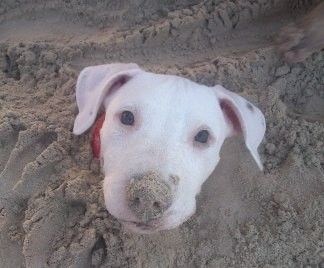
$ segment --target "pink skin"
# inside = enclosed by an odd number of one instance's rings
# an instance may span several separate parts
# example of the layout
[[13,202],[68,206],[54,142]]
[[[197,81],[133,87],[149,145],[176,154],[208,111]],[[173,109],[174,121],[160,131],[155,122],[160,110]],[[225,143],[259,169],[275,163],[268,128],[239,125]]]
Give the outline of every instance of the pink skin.
[[279,53],[288,63],[294,63],[299,62],[304,60],[313,53],[319,51],[324,48],[324,2],[322,2],[314,8],[306,15],[294,23],[292,23],[281,29],[281,30],[275,39],[276,46]]

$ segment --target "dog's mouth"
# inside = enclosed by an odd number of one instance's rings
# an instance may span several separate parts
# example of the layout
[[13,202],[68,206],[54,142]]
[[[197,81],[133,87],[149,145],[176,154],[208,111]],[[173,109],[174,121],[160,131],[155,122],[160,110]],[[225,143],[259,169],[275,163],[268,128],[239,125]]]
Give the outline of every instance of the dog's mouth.
[[124,226],[136,232],[145,233],[151,233],[155,232],[159,230],[159,226],[156,222],[148,224],[148,223],[139,222],[131,221],[119,220]]

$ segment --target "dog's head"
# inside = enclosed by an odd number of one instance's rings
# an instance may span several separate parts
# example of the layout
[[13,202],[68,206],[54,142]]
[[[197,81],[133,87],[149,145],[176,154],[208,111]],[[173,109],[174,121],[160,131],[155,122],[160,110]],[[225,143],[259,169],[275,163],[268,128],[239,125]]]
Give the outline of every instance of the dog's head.
[[101,142],[101,157],[105,177],[103,186],[106,206],[109,212],[128,228],[138,232],[148,233],[173,228],[181,224],[195,212],[196,198],[202,185],[218,163],[220,149],[225,139],[232,135],[242,133],[247,146],[261,170],[262,166],[257,150],[265,131],[265,123],[263,115],[259,109],[241,97],[219,86],[207,87],[177,76],[156,74],[143,71],[135,64],[109,64],[85,68],[81,73],[77,82],[76,95],[79,112],[74,125],[74,133],[80,135],[93,125],[100,107],[104,105],[107,114],[100,132]]

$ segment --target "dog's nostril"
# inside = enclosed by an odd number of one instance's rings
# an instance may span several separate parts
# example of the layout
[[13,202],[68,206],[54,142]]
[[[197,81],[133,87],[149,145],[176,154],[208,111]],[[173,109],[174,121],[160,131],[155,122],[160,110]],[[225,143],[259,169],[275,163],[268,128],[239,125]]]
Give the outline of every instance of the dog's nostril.
[[161,204],[158,202],[154,202],[153,204],[153,208],[157,210],[159,210],[161,208]]
[[139,177],[130,180],[127,186],[127,190],[128,206],[139,219],[143,222],[147,222],[154,219],[159,219],[163,214],[170,206],[172,201],[172,191],[168,185],[155,173],[151,172]]
[[136,206],[139,206],[140,204],[140,198],[139,197],[135,197],[133,202],[134,202],[135,207]]

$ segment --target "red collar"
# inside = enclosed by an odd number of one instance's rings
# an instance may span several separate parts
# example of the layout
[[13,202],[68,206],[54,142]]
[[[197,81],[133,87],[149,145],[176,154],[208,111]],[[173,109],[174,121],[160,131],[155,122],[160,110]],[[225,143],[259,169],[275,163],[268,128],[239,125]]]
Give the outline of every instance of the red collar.
[[102,127],[103,123],[105,119],[105,113],[99,117],[96,122],[94,126],[94,128],[92,132],[92,138],[93,138],[91,143],[92,149],[93,154],[95,158],[99,158],[100,156],[100,148],[101,144],[100,137],[100,131]]

